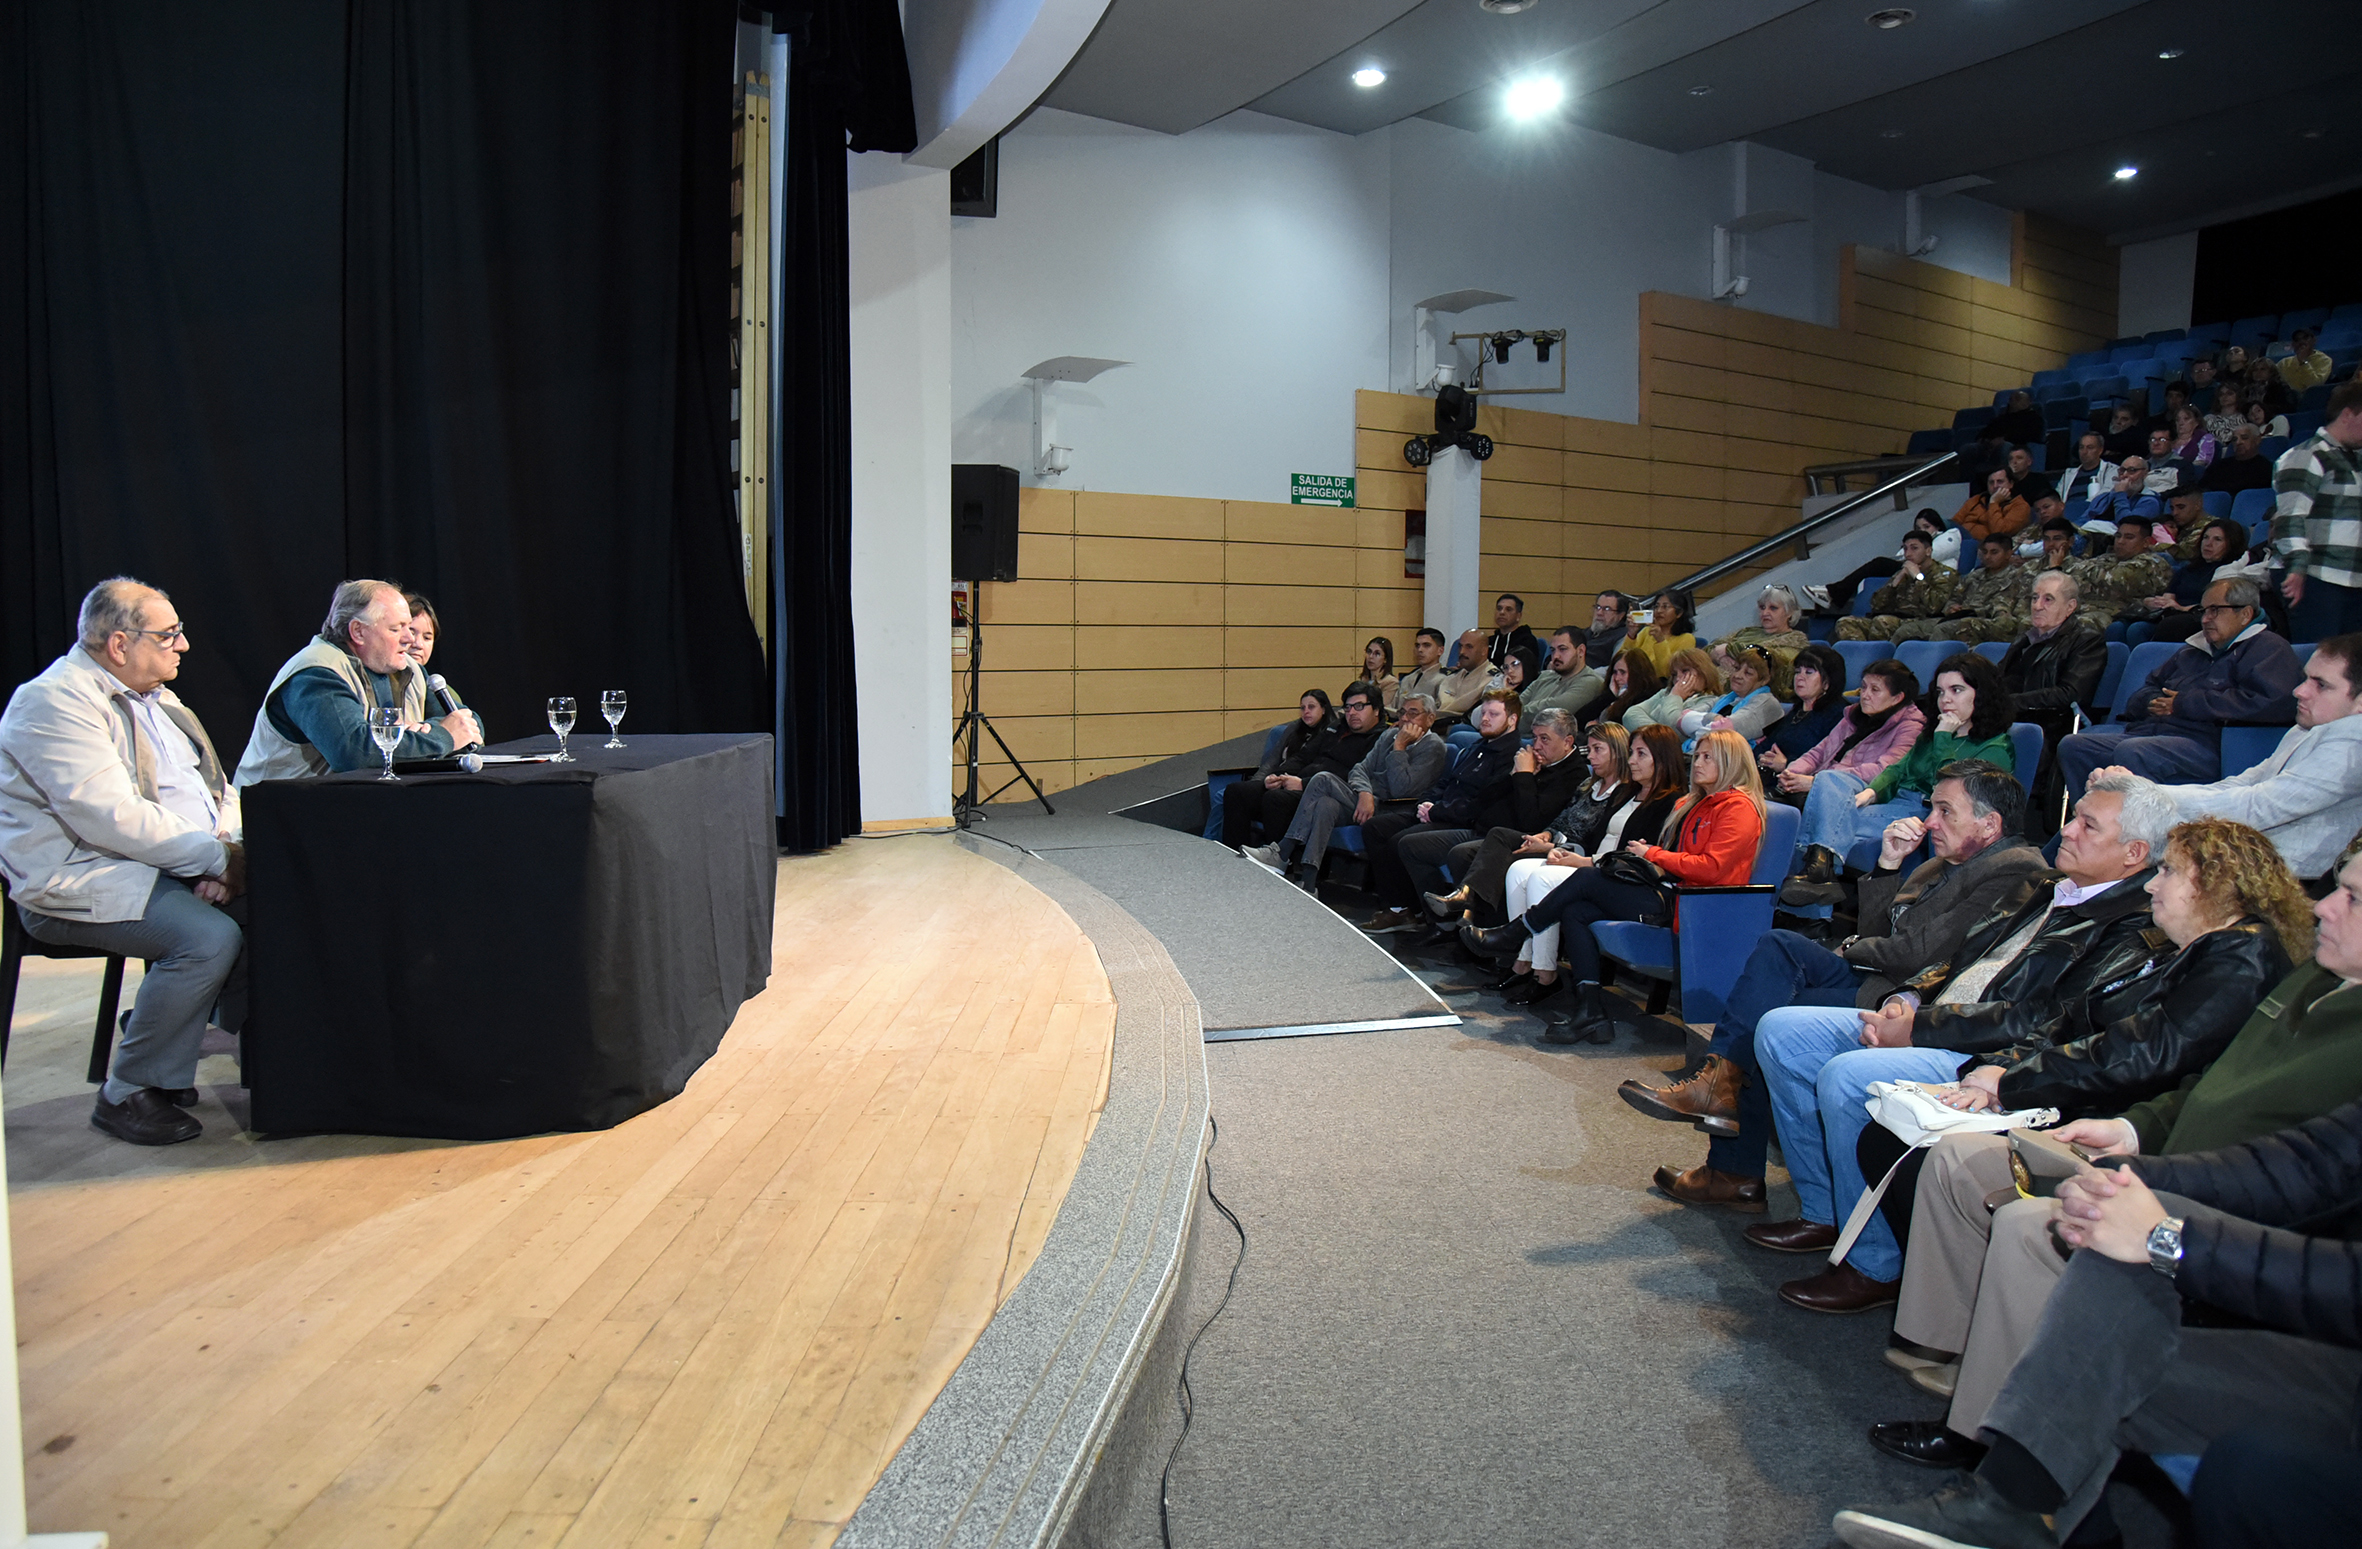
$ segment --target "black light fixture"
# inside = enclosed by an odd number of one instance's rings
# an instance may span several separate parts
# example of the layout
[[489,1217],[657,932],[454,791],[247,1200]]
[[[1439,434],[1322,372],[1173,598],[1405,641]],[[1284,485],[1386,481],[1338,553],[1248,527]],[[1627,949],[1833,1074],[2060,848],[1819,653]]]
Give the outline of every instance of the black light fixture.
[[1517,338],[1516,334],[1502,333],[1493,336],[1490,342],[1495,363],[1504,365],[1508,362],[1511,349]]
[[1554,336],[1546,332],[1533,334],[1538,363],[1546,364],[1550,357],[1550,352],[1554,342]]

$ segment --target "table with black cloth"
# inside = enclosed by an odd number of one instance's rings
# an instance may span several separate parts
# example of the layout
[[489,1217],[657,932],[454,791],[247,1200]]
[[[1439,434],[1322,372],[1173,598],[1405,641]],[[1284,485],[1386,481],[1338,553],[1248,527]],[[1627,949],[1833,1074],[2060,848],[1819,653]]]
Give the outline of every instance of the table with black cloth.
[[[595,735],[573,739],[575,762],[492,765],[480,773],[414,773],[388,785],[373,771],[256,784],[242,793],[249,869],[251,1006],[240,1055],[257,1133],[332,1132],[470,1139],[609,1127],[674,1097],[715,1049],[742,1003],[769,980],[777,853],[769,735],[629,736],[624,750],[602,750]],[[498,745],[494,753],[553,752],[554,737]]]

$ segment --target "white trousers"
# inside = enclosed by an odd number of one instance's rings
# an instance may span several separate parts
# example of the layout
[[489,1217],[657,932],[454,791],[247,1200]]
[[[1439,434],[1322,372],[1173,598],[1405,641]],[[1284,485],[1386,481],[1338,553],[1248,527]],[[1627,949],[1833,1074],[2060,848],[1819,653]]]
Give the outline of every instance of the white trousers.
[[[1504,882],[1505,912],[1512,921],[1575,873],[1575,868],[1552,866],[1536,856],[1512,861]],[[1555,973],[1558,962],[1559,927],[1554,925],[1535,933],[1518,960],[1519,967],[1532,967]]]

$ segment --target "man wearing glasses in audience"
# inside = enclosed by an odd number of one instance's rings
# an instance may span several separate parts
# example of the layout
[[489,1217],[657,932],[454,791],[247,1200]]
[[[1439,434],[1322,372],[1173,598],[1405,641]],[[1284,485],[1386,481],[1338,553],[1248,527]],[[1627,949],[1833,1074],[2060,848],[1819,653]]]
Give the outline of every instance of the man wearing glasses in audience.
[[93,1127],[133,1144],[162,1145],[196,1138],[203,1126],[184,1110],[199,1101],[195,1073],[208,1020],[234,1032],[242,1025],[245,994],[241,903],[245,871],[239,803],[202,725],[168,688],[190,643],[166,594],[119,576],[96,585],[81,604],[78,644],[14,692],[0,722],[0,867],[28,934],[50,945],[82,947],[150,960],[133,1006],[122,1018],[111,1069],[93,1109]]

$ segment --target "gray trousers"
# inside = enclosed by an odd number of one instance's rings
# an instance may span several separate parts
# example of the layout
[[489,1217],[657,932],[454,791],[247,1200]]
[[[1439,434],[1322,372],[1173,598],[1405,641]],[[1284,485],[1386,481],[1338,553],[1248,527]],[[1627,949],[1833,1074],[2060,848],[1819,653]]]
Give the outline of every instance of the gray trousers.
[[151,961],[115,1048],[111,1073],[102,1091],[108,1101],[121,1102],[139,1087],[174,1089],[193,1087],[205,1029],[210,1019],[233,1033],[242,1027],[247,993],[241,899],[219,908],[197,897],[188,881],[159,873],[141,919],[109,923],[74,921],[19,908],[27,933],[45,943],[91,948]]
[[[1307,780],[1297,809],[1282,841],[1297,844],[1300,864],[1310,872],[1318,873],[1335,827],[1349,824],[1358,799],[1342,777],[1323,770]],[[1380,802],[1379,811],[1400,807],[1401,803]]]
[[[2177,1455],[2203,1452],[2212,1438],[2259,1423],[2329,1439],[2348,1436],[2362,1375],[2362,1352],[2277,1332],[2182,1327],[2180,1296],[2173,1282],[2142,1264],[2126,1264],[2085,1249],[2069,1260],[2032,1340],[1991,1407],[1984,1429],[2013,1438],[2039,1461],[2069,1497],[2055,1519],[2062,1541],[2091,1507],[2124,1450]],[[2173,1214],[2186,1213],[2189,1200],[2159,1195]]]

